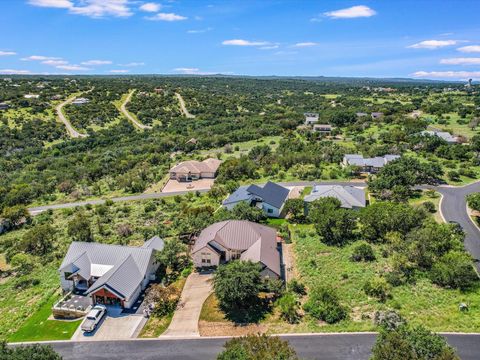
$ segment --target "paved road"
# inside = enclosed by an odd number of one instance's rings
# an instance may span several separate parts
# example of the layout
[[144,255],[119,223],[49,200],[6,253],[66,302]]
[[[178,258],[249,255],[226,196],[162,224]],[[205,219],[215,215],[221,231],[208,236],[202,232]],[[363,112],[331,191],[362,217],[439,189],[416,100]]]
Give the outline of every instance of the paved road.
[[195,115],[193,115],[190,113],[186,107],[184,100],[181,95],[182,94],[176,93],[175,93],[180,105],[181,111],[186,118],[195,118]]
[[198,327],[198,324],[203,304],[207,298],[213,291],[211,282],[212,278],[212,274],[207,274],[191,273],[187,279],[181,295],[178,307],[167,330],[160,337],[199,337],[200,335]]
[[122,104],[120,108],[120,110],[127,119],[131,121],[134,125],[135,126],[140,129],[152,129],[152,127],[147,125],[145,125],[139,122],[127,111],[126,106],[130,101],[132,96],[135,91],[135,89],[130,92],[125,100]]
[[[113,202],[133,201],[155,199],[179,195],[183,195],[189,192],[194,192],[198,191],[202,193],[206,192],[210,189],[194,189],[190,190],[164,193],[154,193],[133,195],[110,198]],[[51,209],[54,210],[58,209],[71,208],[79,206],[83,206],[88,204],[93,205],[101,204],[105,203],[106,199],[95,199],[69,203],[55,204],[35,207],[31,207],[28,209],[33,216],[43,211]],[[289,182],[279,183],[285,186],[311,186],[315,184],[327,184],[350,185],[365,187],[367,185],[362,182],[324,182],[326,183],[309,181],[297,181],[293,182]]]
[[466,210],[466,195],[476,192],[480,192],[480,182],[461,187],[449,187],[445,186],[437,187],[436,190],[442,194],[443,198],[441,204],[441,211],[446,221],[456,221],[461,225],[466,234],[465,239],[465,246],[476,261],[476,265],[477,271],[480,271],[480,262],[477,261],[480,259],[480,231],[474,224],[471,219]]
[[[132,359],[143,360],[157,359],[176,360],[210,360],[215,359],[217,354],[221,351],[226,339],[219,339],[205,338],[203,339],[162,340],[142,340],[99,342],[64,342],[52,344],[56,351],[60,352],[65,360],[104,359],[128,360]],[[371,349],[375,340],[375,335],[370,333],[363,334],[330,334],[302,335],[285,337],[296,350],[299,356],[303,359],[342,360],[365,360],[369,358]],[[480,352],[480,335],[447,335],[448,342],[457,349],[459,355],[462,360],[478,360]]]
[[82,137],[83,138],[88,136],[87,134],[83,134],[79,132],[73,127],[68,119],[64,115],[62,110],[64,106],[72,102],[76,97],[77,96],[71,96],[63,102],[58,105],[55,109],[58,117],[63,122],[66,127],[68,134],[73,138],[78,138]]

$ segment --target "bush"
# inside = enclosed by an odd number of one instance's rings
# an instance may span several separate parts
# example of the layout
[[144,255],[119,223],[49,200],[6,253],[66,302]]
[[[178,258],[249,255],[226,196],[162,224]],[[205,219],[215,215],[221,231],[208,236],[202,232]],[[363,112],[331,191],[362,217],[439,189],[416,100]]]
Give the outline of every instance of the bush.
[[386,330],[394,330],[405,323],[405,321],[398,313],[394,311],[389,310],[387,311],[376,311],[374,319],[375,325],[379,326]]
[[447,176],[450,181],[460,181],[460,174],[456,171],[452,170],[448,172],[447,171]]
[[283,341],[279,337],[263,335],[248,335],[244,337],[234,338],[226,342],[224,346],[225,350],[218,355],[217,359],[220,360],[299,360],[294,350],[289,345],[287,341]]
[[367,243],[363,242],[358,244],[354,247],[351,257],[351,260],[356,262],[363,261],[374,261],[376,257],[375,256],[374,251],[371,245]]
[[430,276],[433,282],[441,286],[453,288],[457,288],[463,290],[470,288],[478,281],[478,277],[472,265],[472,260],[468,254],[458,251],[451,251],[440,258],[439,261],[434,264],[431,271]]
[[310,293],[308,301],[304,305],[304,310],[314,318],[332,324],[347,318],[347,311],[340,303],[337,295],[332,288],[326,287],[319,287],[312,290]]
[[430,201],[427,201],[423,203],[423,206],[427,212],[432,213],[436,212],[436,208],[434,203]]
[[288,322],[292,324],[297,322],[299,318],[298,310],[299,308],[299,304],[298,300],[296,296],[293,292],[286,292],[282,297],[277,300],[276,304],[279,309],[281,317]]
[[149,304],[152,309],[152,314],[160,317],[168,315],[173,313],[176,308],[178,302],[180,298],[180,290],[176,287],[172,285],[165,287],[160,284],[153,284],[146,292],[145,300],[147,304]]
[[11,360],[60,360],[63,358],[57,353],[56,353],[50,345],[43,345],[35,344],[26,346],[8,347],[5,342],[0,342],[0,359]]
[[295,279],[294,279],[290,281],[287,286],[288,290],[289,290],[301,296],[306,295],[306,288],[304,284]]
[[375,277],[365,283],[363,287],[364,290],[367,295],[374,297],[378,299],[382,302],[386,301],[389,296],[390,286],[384,278],[379,277]]

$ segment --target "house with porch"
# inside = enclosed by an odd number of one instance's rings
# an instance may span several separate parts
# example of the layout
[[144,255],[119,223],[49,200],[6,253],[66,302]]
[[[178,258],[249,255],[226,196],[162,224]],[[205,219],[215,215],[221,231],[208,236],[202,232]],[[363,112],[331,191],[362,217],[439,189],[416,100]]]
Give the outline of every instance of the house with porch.
[[305,125],[312,125],[318,122],[319,120],[319,114],[317,113],[304,113],[305,119]]
[[155,259],[155,252],[163,250],[164,241],[156,235],[139,247],[104,244],[92,242],[72,242],[59,269],[60,280],[62,289],[66,292],[72,291],[83,294],[89,297],[92,304],[119,305],[123,308],[129,308],[134,304],[141,292],[146,288],[150,281],[155,280],[155,276],[158,265]]
[[170,169],[169,173],[170,179],[179,181],[180,182],[188,182],[197,180],[202,179],[213,179],[217,176],[218,169],[222,161],[217,159],[209,158],[202,161],[191,160],[182,162],[175,166]]
[[250,206],[255,206],[263,210],[267,216],[277,218],[282,217],[284,205],[290,194],[290,190],[276,183],[269,181],[265,185],[261,186],[253,184],[248,186],[241,186],[226,199],[221,205],[228,210],[232,210],[235,206],[241,202],[247,202]]
[[236,259],[260,263],[262,268],[261,275],[265,277],[276,278],[281,278],[281,260],[280,253],[281,243],[277,242],[277,234],[276,230],[267,226],[247,221],[239,220],[229,220],[213,224],[203,230],[196,240],[192,250],[192,257],[194,265],[198,268],[204,268],[215,267],[219,265]]

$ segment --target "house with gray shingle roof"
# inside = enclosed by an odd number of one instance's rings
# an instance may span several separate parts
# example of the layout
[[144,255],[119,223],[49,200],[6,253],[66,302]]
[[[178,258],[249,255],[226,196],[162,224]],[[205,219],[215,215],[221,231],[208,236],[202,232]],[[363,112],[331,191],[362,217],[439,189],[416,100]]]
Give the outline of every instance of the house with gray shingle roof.
[[290,190],[278,184],[269,181],[265,185],[261,186],[253,184],[248,186],[241,186],[234,192],[223,202],[223,206],[228,210],[232,210],[235,206],[241,202],[246,202],[250,205],[255,206],[262,209],[267,216],[277,218],[282,216],[283,207],[289,195]]
[[75,290],[83,292],[91,298],[92,303],[117,304],[125,308],[129,308],[133,305],[140,294],[146,287],[150,281],[155,279],[155,274],[158,267],[155,258],[155,252],[163,250],[164,245],[163,240],[156,236],[144,243],[143,247],[133,247],[98,243],[72,242],[59,269],[61,286],[64,291],[70,291]]
[[360,168],[360,172],[371,173],[376,173],[387,164],[392,161],[400,158],[400,155],[385,155],[382,157],[364,158],[363,155],[357,154],[345,154],[342,163],[343,166],[352,166]]
[[331,197],[335,198],[339,200],[342,208],[351,209],[357,209],[362,208],[366,206],[366,198],[364,189],[352,186],[330,185],[315,185],[313,188],[311,193],[304,198],[306,205],[306,212],[308,212],[308,204],[319,199],[327,197]]
[[247,221],[235,220],[229,220],[213,224],[203,230],[196,240],[192,252],[192,257],[194,265],[198,268],[210,267],[214,267],[232,260],[240,260],[256,262],[261,264],[262,268],[261,276],[276,278],[281,278],[281,262],[280,253],[278,247],[276,230],[267,226]]

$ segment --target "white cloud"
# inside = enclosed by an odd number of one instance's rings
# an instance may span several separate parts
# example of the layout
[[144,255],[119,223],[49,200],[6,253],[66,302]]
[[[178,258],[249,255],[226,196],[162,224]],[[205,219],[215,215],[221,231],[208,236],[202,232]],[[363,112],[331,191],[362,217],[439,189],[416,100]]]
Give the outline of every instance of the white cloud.
[[145,18],[153,21],[170,21],[168,22],[185,20],[187,19],[187,17],[172,13],[158,13],[153,16]]
[[279,48],[279,45],[269,45],[265,46],[259,47],[259,49],[264,50],[270,50]]
[[156,3],[149,2],[144,4],[139,7],[140,10],[148,12],[158,12],[161,8],[162,7],[160,4]]
[[106,60],[88,60],[90,61],[81,62],[82,65],[92,66],[101,65],[105,65],[112,64],[112,61]]
[[24,57],[26,58],[21,58],[22,61],[39,61],[56,60],[61,60],[61,58],[57,57],[42,56],[38,55],[32,55],[34,56]]
[[458,48],[457,50],[461,52],[468,53],[475,53],[480,52],[480,45],[472,45],[470,46],[466,46]]
[[458,65],[480,65],[480,59],[479,57],[475,58],[471,57],[473,58],[455,58],[441,59],[440,62],[441,64]]
[[226,40],[222,42],[223,45],[240,46],[267,46],[271,44],[269,42],[261,41],[251,41],[240,39],[234,39],[230,40]]
[[68,61],[62,60],[44,60],[46,61],[42,61],[42,64],[53,66],[66,65],[68,64]]
[[11,56],[16,55],[16,52],[10,51],[0,51],[0,56]]
[[323,13],[326,16],[335,19],[353,18],[364,17],[370,17],[376,15],[376,11],[368,7],[369,6],[359,5],[360,6],[355,6],[348,8]]
[[192,34],[204,33],[210,31],[214,29],[210,27],[207,28],[203,29],[197,29],[187,30],[187,33]]
[[459,41],[457,40],[426,40],[415,44],[408,46],[408,48],[423,49],[435,49],[448,46],[456,45]]
[[100,18],[108,16],[121,17],[127,17],[133,15],[133,14],[128,5],[130,0],[74,0],[76,1],[68,0],[29,0],[29,4],[35,6],[55,8],[61,8],[68,9],[69,13],[87,16],[94,18]]
[[81,66],[79,65],[75,65],[69,64],[71,65],[59,65],[55,67],[62,70],[73,71],[84,71],[91,70],[90,68]]
[[126,69],[115,69],[108,71],[111,73],[119,73],[117,74],[127,73],[130,71]]
[[198,68],[191,68],[185,67],[181,67],[179,68],[175,68],[174,70],[175,72],[179,72],[185,74],[198,74],[200,69]]
[[30,70],[24,70],[6,69],[0,69],[0,74],[29,74],[31,73]]
[[129,62],[131,63],[121,64],[118,65],[126,67],[132,67],[143,66],[146,64],[143,62]]
[[412,76],[417,77],[427,78],[458,79],[466,79],[471,78],[480,79],[480,71],[475,71],[471,72],[465,71],[433,71],[429,72],[425,71],[418,71],[414,73],[413,72]]
[[300,42],[295,44],[294,43],[294,47],[300,48],[307,47],[311,47],[316,46],[319,44],[315,42]]
[[74,5],[71,1],[67,0],[29,0],[29,4],[34,6],[43,7],[60,8],[64,8],[68,9],[74,6]]

